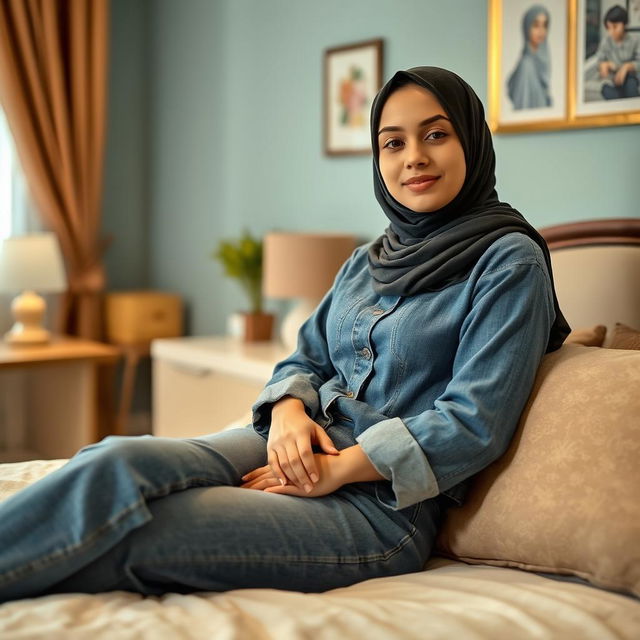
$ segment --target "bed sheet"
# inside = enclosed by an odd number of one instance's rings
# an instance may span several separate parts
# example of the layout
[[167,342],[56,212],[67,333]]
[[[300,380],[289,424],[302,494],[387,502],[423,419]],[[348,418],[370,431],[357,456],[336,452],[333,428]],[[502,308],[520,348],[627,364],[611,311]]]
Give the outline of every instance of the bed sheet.
[[[0,635],[2,639],[60,638],[127,639],[315,640],[360,639],[376,640],[525,639],[637,640],[640,636],[640,602],[632,598],[575,583],[559,582],[520,570],[478,565],[473,566],[434,556],[422,572],[387,578],[379,578],[316,595],[270,589],[244,589],[220,593],[170,594],[148,597],[122,591],[94,595],[80,594],[58,594],[0,604]],[[0,500],[61,465],[65,461],[32,461],[0,465]]]

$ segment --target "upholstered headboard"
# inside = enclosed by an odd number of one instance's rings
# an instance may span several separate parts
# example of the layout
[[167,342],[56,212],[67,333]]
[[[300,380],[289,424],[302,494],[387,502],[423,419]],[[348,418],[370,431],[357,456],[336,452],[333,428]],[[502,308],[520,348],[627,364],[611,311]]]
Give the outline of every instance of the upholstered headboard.
[[558,299],[563,313],[573,329],[587,328],[599,324],[606,325],[609,333],[617,321],[640,330],[640,218],[594,220],[551,226],[539,230],[547,242],[550,250]]

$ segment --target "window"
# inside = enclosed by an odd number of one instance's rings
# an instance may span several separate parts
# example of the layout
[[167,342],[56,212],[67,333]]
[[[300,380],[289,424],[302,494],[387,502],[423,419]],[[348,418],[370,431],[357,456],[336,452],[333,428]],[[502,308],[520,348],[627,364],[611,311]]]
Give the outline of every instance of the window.
[[10,236],[12,231],[13,205],[13,168],[14,162],[13,155],[13,144],[4,113],[0,108],[0,240]]
[[24,174],[15,150],[13,139],[4,112],[0,107],[0,240],[13,235],[21,235],[38,232],[43,229],[40,216],[31,198]]

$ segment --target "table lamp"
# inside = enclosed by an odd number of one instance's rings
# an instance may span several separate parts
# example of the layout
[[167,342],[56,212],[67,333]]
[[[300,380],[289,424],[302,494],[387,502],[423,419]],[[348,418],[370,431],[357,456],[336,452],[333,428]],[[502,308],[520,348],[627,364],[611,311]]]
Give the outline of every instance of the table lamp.
[[52,232],[5,238],[0,246],[0,292],[5,293],[23,292],[12,301],[11,309],[15,323],[5,335],[5,341],[12,345],[33,345],[47,343],[51,334],[42,326],[46,308],[46,302],[36,291],[43,293],[58,293],[66,290],[66,278],[61,251],[56,237]]
[[263,250],[263,292],[267,297],[299,300],[283,320],[281,330],[281,338],[284,345],[293,351],[296,347],[299,328],[315,309],[322,298],[332,285],[339,268],[350,255],[356,246],[356,239],[353,235],[339,234],[280,232],[273,232],[265,235]]

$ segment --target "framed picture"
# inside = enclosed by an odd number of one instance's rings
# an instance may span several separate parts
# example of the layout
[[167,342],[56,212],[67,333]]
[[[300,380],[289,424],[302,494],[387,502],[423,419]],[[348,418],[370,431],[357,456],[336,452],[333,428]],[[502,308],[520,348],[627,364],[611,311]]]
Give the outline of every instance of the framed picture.
[[[640,69],[629,67],[618,75],[619,55],[627,56],[630,62],[640,57],[640,0],[544,0],[537,2],[530,0],[489,0],[489,125],[494,132],[516,132],[640,123],[640,96],[637,91]],[[603,68],[607,53],[614,49],[612,65]],[[615,45],[610,39],[615,36]]]
[[325,153],[329,155],[350,155],[371,153],[369,118],[372,101],[382,85],[383,40],[375,39],[369,41],[327,49],[324,55],[324,143]]
[[489,67],[489,113],[490,125],[494,131],[522,131],[565,127],[568,116],[567,93],[568,46],[567,41],[569,14],[569,2],[565,0],[545,0],[543,4],[528,0],[490,0]]
[[[640,69],[637,60],[640,56],[640,0],[632,0],[613,2],[609,0],[578,0],[576,16],[576,53],[575,114],[577,123],[586,126],[608,126],[618,124],[640,123]],[[632,62],[634,68],[629,69],[625,62]]]
[[627,31],[633,31],[640,32],[640,0],[628,0],[627,2],[628,20]]

